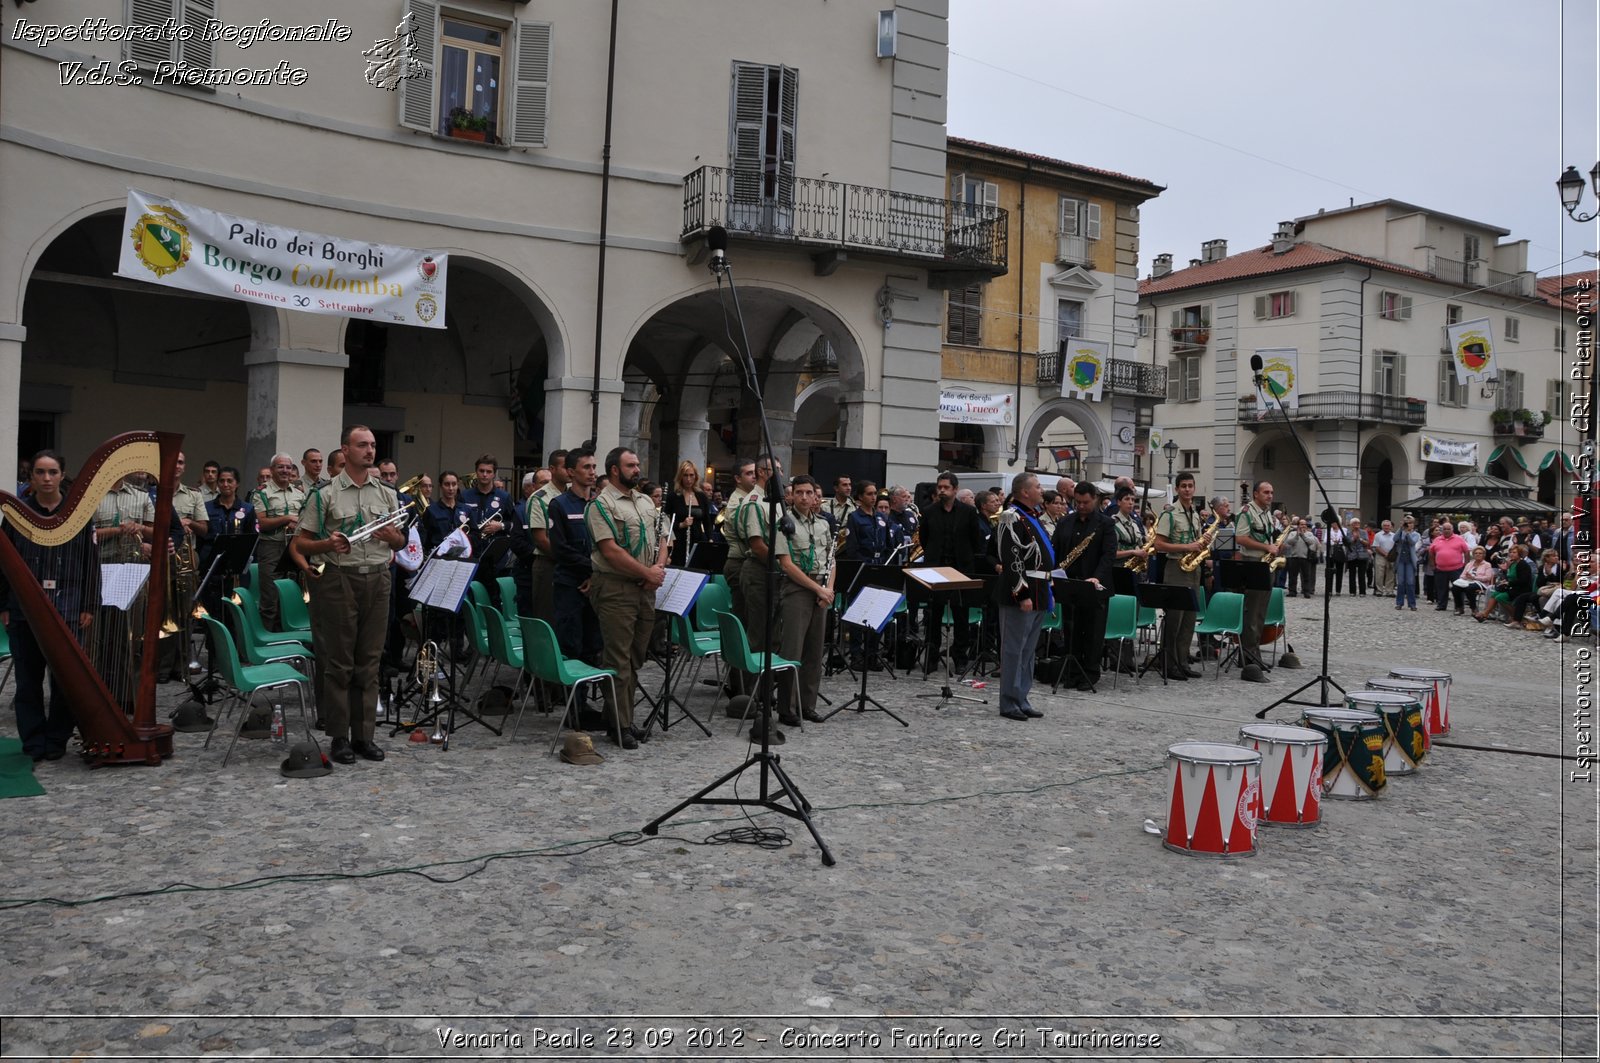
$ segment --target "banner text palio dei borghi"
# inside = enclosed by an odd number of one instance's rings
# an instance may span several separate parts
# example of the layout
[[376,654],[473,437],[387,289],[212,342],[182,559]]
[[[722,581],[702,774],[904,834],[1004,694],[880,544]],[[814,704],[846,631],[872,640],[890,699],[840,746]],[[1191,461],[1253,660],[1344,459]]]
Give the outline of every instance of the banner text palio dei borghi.
[[445,328],[447,254],[357,241],[240,218],[129,189],[118,276],[286,309],[430,328]]

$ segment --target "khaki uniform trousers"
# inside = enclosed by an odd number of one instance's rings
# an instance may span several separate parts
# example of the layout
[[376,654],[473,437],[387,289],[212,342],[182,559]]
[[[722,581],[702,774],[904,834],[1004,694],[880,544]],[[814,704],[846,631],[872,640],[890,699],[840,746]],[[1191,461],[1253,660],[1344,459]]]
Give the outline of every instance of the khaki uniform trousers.
[[1244,595],[1241,640],[1241,667],[1253,664],[1260,666],[1264,664],[1260,652],[1260,643],[1263,625],[1270,600],[1271,591],[1246,591]]
[[634,727],[633,709],[637,671],[645,661],[655,625],[654,592],[641,587],[633,578],[594,571],[590,585],[589,600],[597,617],[603,644],[602,665],[616,672],[616,703],[608,706],[611,715],[624,729]]
[[[1198,613],[1192,611],[1185,611],[1171,615],[1164,625],[1165,639],[1161,648],[1161,666],[1170,673],[1183,673],[1189,668],[1189,652],[1193,642]],[[1163,585],[1180,586],[1198,589],[1201,583],[1201,571],[1184,572],[1179,563],[1185,554],[1170,554],[1164,562]]]
[[271,631],[281,630],[280,619],[280,606],[275,581],[278,567],[287,547],[287,540],[273,540],[263,536],[258,541],[254,558],[258,566],[258,597],[262,619],[267,629]]
[[314,599],[323,598],[319,608],[323,626],[318,672],[325,678],[326,704],[319,703],[324,726],[329,737],[372,740],[375,732],[375,713],[379,690],[379,665],[388,625],[391,578],[388,565],[377,565],[368,573],[354,567],[343,569],[329,563],[318,581]]
[[[798,674],[801,712],[816,712],[819,688],[823,667],[823,650],[827,611],[818,604],[815,593],[786,581],[781,601],[781,656],[800,663]],[[782,692],[780,704],[786,712],[790,696],[790,685],[786,683],[779,688]]]

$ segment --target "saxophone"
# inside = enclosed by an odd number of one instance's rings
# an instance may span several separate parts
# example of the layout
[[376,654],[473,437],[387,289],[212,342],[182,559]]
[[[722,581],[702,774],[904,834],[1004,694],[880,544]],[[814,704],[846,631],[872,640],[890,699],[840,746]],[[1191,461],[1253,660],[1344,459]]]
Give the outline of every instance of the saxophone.
[[1147,557],[1131,557],[1125,561],[1124,568],[1137,573],[1144,573],[1148,567],[1148,553],[1153,547],[1157,532],[1153,521],[1151,529],[1140,549],[1147,552]]
[[1269,561],[1269,570],[1275,574],[1283,568],[1287,559],[1282,552],[1283,547],[1297,526],[1299,516],[1291,516],[1276,543],[1280,552]]
[[1202,545],[1202,550],[1184,556],[1179,563],[1182,570],[1187,573],[1195,571],[1209,556],[1211,552],[1211,545],[1219,529],[1222,520],[1221,516],[1214,516],[1209,525],[1204,529],[1199,540]]
[[1086,550],[1099,534],[1099,529],[1096,529],[1087,537],[1080,541],[1059,564],[1059,568],[1064,572],[1070,568]]

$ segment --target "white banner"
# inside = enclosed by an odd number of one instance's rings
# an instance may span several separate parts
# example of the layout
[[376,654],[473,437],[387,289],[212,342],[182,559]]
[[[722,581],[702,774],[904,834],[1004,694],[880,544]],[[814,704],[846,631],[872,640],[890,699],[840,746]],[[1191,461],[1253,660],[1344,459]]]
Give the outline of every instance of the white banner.
[[1262,359],[1262,387],[1257,390],[1256,398],[1258,418],[1275,409],[1298,410],[1298,348],[1258,348],[1254,353]]
[[1007,425],[1013,424],[1014,406],[1013,397],[1010,393],[986,394],[942,390],[940,396],[939,419],[941,423]]
[[1441,439],[1424,434],[1420,436],[1420,456],[1425,461],[1456,465],[1478,467],[1478,442]]
[[1110,347],[1107,342],[1072,338],[1062,342],[1061,355],[1064,360],[1061,393],[1063,397],[1079,397],[1091,401],[1100,401],[1103,393],[1104,376],[1109,364]]
[[1447,345],[1453,357],[1458,383],[1464,386],[1474,380],[1484,380],[1499,375],[1495,359],[1491,324],[1487,317],[1446,326]]
[[118,276],[295,311],[444,329],[447,255],[381,244],[372,244],[276,226],[215,212],[129,189]]

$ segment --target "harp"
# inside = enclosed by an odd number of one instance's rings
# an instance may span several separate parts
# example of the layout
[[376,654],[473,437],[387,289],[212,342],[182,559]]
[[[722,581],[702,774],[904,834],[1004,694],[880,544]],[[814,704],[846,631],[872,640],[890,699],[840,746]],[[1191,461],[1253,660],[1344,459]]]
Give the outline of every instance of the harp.
[[163,619],[170,560],[167,549],[173,510],[173,485],[182,435],[142,431],[122,434],[104,443],[87,458],[58,511],[46,518],[8,492],[0,491],[0,520],[16,535],[41,548],[64,548],[92,522],[98,503],[130,473],[155,474],[159,486],[154,511],[154,534],[142,627],[143,653],[131,678],[131,719],[8,535],[0,534],[0,571],[10,586],[76,721],[88,760],[95,765],[143,763],[156,764],[173,752],[173,727],[156,722],[155,700],[158,639]]

